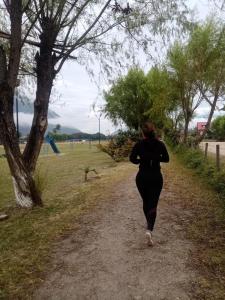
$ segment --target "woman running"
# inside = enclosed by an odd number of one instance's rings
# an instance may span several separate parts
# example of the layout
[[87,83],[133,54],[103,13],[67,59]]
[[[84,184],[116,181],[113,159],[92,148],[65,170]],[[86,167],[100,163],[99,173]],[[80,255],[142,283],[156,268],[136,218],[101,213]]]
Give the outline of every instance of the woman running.
[[156,138],[154,125],[150,122],[146,122],[142,127],[143,139],[137,142],[134,146],[131,153],[130,157],[130,161],[135,164],[139,164],[139,171],[136,177],[136,184],[139,192],[143,200],[143,209],[147,222],[147,229],[146,234],[148,241],[148,246],[153,246],[152,234],[156,218],[158,201],[162,189],[163,183],[163,178],[160,169],[160,162],[169,162],[169,156],[166,147],[163,142],[162,142]]

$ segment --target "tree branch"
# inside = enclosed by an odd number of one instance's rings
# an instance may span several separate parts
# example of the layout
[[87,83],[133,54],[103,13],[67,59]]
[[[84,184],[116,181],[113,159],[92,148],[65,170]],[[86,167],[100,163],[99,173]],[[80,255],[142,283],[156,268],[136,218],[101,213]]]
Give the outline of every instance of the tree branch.
[[22,48],[26,40],[34,26],[35,26],[36,22],[38,19],[41,13],[44,8],[44,6],[46,2],[46,0],[45,0],[42,5],[39,11],[37,11],[35,15],[36,15],[34,19],[31,23],[31,24],[24,37],[22,41],[21,48]]
[[[62,50],[62,52],[63,52],[65,48],[65,44],[66,45],[71,31],[75,23],[78,19],[82,12],[89,3],[92,0],[87,0],[82,6],[79,11],[74,17],[67,25],[71,25],[70,26],[68,29],[66,36],[64,40],[64,46]],[[73,5],[64,19],[65,21],[67,17],[68,17],[75,5],[74,6]],[[61,24],[62,27],[64,22],[64,20]]]
[[20,63],[21,47],[21,37],[22,31],[21,33],[22,16],[23,12],[22,11],[22,0],[11,0],[10,18],[11,22],[11,32],[10,47],[10,51],[8,69],[8,83],[10,87],[14,89],[16,85],[17,77]]
[[63,65],[66,60],[70,55],[73,51],[87,43],[103,35],[114,28],[115,27],[121,24],[125,21],[124,19],[119,22],[117,22],[113,24],[106,29],[100,33],[91,37],[84,39],[87,34],[88,34],[98,21],[111,1],[109,0],[100,13],[96,19],[92,24],[80,38],[73,44],[67,52],[66,50],[63,54],[63,49],[61,55],[62,59],[56,71],[57,74],[61,69]]
[[65,22],[66,22],[66,20],[74,8],[78,1],[79,0],[75,0],[77,1],[74,1],[73,5],[72,3],[70,8],[71,9],[69,9],[63,19],[64,20],[60,20],[60,27],[63,27]]
[[94,27],[97,23],[105,11],[106,9],[109,5],[111,1],[112,0],[108,0],[105,5],[102,9],[101,11],[95,20],[89,27],[82,35],[77,41],[75,44],[75,45],[80,43],[87,35]]
[[[24,43],[29,45],[34,46],[39,48],[40,47],[40,43],[38,42],[33,41],[29,40],[26,39]],[[2,31],[0,31],[0,38],[7,39],[7,40],[11,40],[11,35]],[[62,46],[58,44],[57,44],[52,47],[57,48],[52,50],[55,52],[55,53],[60,55],[61,53]],[[75,59],[77,59],[77,57],[70,55],[69,54],[68,58]],[[57,50],[58,49],[60,50]]]
[[31,3],[31,0],[28,0],[26,5],[25,5],[23,9],[23,13],[25,13],[29,7]]

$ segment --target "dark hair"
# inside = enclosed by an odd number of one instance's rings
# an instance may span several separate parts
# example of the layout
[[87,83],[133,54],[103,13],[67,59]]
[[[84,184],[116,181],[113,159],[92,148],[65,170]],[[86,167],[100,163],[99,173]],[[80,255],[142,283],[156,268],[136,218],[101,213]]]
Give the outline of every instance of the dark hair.
[[153,123],[149,121],[147,122],[145,122],[141,127],[143,135],[147,138],[154,138],[155,136],[155,127]]

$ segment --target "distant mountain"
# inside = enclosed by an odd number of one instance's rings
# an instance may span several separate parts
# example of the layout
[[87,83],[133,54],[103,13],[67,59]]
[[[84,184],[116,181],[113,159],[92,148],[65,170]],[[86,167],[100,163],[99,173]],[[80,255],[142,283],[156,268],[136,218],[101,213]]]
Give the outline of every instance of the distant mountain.
[[[23,95],[18,95],[18,112],[24,113],[27,114],[33,114],[34,110],[33,108],[33,104],[27,96]],[[50,119],[54,119],[60,117],[58,114],[53,111],[54,110],[49,109],[48,114],[48,118]],[[14,114],[16,111],[16,97],[14,97]]]
[[[72,128],[64,126],[61,126],[59,133],[70,134],[75,134],[80,133],[80,130],[76,128]],[[30,125],[28,124],[21,124],[19,127],[19,132],[20,132],[22,136],[27,136],[29,134],[30,130]],[[54,124],[49,124],[47,130],[46,129],[46,134],[54,129],[57,126]]]

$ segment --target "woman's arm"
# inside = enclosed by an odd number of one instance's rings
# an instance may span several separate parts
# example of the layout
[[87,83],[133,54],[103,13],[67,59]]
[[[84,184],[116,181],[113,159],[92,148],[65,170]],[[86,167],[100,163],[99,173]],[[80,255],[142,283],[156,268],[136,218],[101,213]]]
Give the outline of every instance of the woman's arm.
[[138,158],[139,153],[138,148],[138,143],[136,143],[132,149],[131,153],[129,159],[130,157],[130,161],[134,164],[139,164],[140,162],[140,158]]
[[160,162],[169,162],[169,155],[166,147],[164,143],[162,141],[161,144],[161,149],[160,158]]

